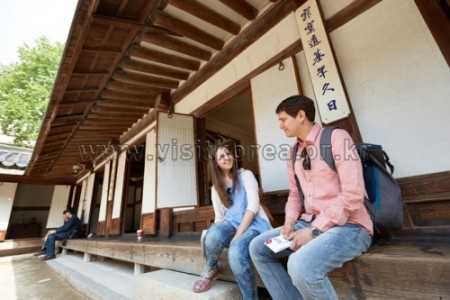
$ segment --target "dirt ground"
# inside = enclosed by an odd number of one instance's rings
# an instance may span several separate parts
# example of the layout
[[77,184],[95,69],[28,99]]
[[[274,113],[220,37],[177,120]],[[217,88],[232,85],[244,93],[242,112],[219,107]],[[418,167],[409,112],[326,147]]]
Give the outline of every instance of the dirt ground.
[[44,262],[42,262],[37,258],[30,255],[22,255],[13,257],[0,257],[0,299],[5,300],[23,299],[32,300],[40,299],[44,300],[51,299],[71,300],[86,299],[80,293],[73,288],[70,284],[60,277]]

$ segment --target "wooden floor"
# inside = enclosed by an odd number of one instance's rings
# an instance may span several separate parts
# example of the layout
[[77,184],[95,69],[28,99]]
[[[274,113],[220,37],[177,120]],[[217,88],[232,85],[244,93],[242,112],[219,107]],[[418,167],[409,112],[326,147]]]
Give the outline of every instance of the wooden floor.
[[32,238],[28,239],[22,239],[6,240],[0,243],[0,257],[5,256],[24,254],[29,253],[36,252],[43,246],[43,241],[39,238]]
[[[341,299],[450,299],[450,242],[444,240],[440,241],[420,240],[413,241],[403,240],[392,240],[390,245],[373,244],[369,252],[354,260],[345,264],[342,268],[332,271],[329,275]],[[143,238],[140,242],[133,239],[80,239],[67,241],[67,248],[77,251],[158,268],[168,269],[193,274],[200,274],[203,267],[202,253],[198,237],[152,238]],[[226,253],[221,256],[219,264],[221,271],[220,280],[235,281],[226,261]],[[258,278],[258,285],[263,286],[262,281]]]

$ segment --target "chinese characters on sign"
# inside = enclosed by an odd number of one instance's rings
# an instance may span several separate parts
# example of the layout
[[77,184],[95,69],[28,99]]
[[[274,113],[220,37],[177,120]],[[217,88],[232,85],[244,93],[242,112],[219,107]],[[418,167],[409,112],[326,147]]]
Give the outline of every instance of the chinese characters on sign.
[[318,109],[323,123],[327,124],[345,118],[350,114],[350,110],[347,101],[337,68],[316,0],[309,0],[294,12],[295,13],[308,68],[317,102]]

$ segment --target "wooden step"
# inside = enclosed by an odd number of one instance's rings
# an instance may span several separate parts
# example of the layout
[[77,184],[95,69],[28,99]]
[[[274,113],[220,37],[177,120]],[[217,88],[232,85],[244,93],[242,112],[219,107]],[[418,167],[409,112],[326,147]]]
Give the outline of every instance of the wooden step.
[[347,263],[341,268],[330,273],[330,277],[341,299],[446,299],[450,293],[450,243],[440,243],[424,241],[407,242],[403,241],[395,241],[390,245],[385,246],[375,245],[371,247],[370,251],[359,258]]
[[4,242],[0,242],[0,257],[4,256],[8,256],[17,255],[36,252],[42,247],[43,243],[42,239],[16,239],[12,240],[5,240]]

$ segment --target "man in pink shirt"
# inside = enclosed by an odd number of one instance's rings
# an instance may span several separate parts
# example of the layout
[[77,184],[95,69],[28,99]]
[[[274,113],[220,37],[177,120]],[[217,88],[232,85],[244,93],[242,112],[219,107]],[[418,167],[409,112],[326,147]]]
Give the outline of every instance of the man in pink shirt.
[[[298,145],[297,158],[294,167],[291,159],[286,162],[289,180],[289,195],[285,210],[285,221],[283,226],[264,233],[254,239],[250,245],[250,254],[256,268],[273,299],[338,299],[327,273],[362,254],[371,246],[373,231],[373,223],[364,205],[365,190],[361,163],[355,149],[352,138],[345,130],[339,129],[334,130],[331,137],[331,147],[337,172],[333,171],[320,156],[320,138],[323,128],[314,122],[315,108],[312,100],[303,96],[291,96],[280,103],[276,110],[281,128],[288,137],[296,137]],[[266,240],[281,235],[291,241],[290,248],[274,254],[265,244]],[[300,184],[304,201],[302,201],[296,182],[296,175]],[[288,257],[287,273],[280,261]]]

